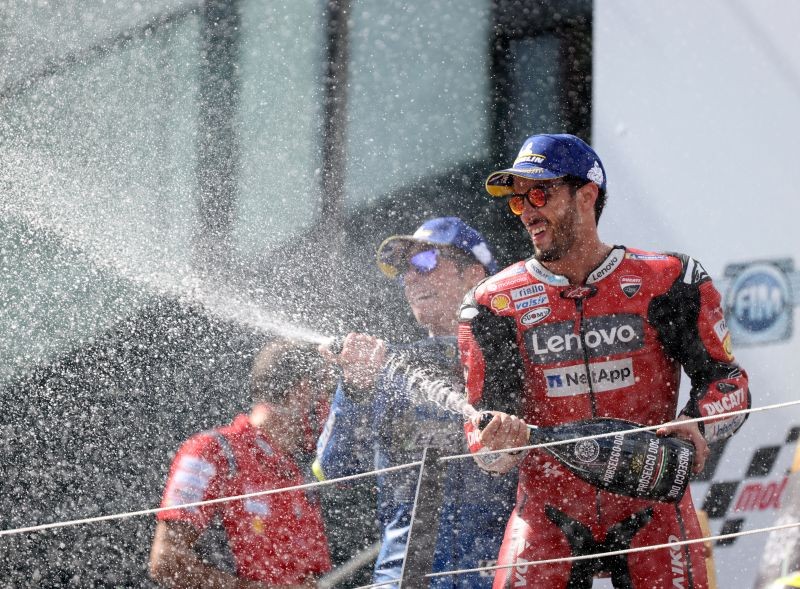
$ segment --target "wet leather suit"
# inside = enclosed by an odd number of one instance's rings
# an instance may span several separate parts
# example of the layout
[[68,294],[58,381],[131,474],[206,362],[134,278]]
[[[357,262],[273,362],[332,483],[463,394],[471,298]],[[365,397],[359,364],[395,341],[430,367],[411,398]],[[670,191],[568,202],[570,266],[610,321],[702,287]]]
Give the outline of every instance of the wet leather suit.
[[[459,345],[466,376],[468,399],[477,409],[502,411],[522,417],[529,424],[548,426],[596,417],[614,417],[649,425],[672,421],[677,414],[692,417],[720,415],[719,419],[703,423],[700,430],[709,443],[730,436],[743,424],[745,416],[728,416],[724,413],[751,406],[746,373],[735,364],[717,290],[700,264],[686,255],[652,253],[615,246],[605,260],[590,274],[585,285],[574,286],[533,259],[517,263],[478,285],[467,297],[460,312]],[[533,450],[520,462],[517,504],[506,531],[499,564],[518,563],[516,567],[498,570],[493,587],[589,588],[595,574],[611,575],[616,588],[651,589],[658,587],[705,588],[707,584],[703,546],[699,544],[621,556],[533,566],[530,561],[602,552],[702,537],[689,491],[675,504],[653,502],[604,492],[576,478],[543,450]],[[500,462],[482,454],[470,423],[466,428],[476,460],[486,470],[504,470]],[[691,379],[689,402],[677,412],[681,365]]]

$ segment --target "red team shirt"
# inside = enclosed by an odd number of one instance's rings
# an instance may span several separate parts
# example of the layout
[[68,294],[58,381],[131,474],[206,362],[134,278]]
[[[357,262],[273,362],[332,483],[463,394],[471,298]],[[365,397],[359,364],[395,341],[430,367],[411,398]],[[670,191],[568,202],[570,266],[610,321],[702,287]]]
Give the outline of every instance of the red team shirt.
[[[320,507],[303,490],[279,493],[197,507],[162,511],[157,516],[160,521],[184,521],[203,532],[217,515],[221,518],[230,549],[236,561],[237,577],[278,585],[302,583],[307,578],[330,570],[331,565]],[[280,451],[266,433],[250,424],[247,415],[238,415],[232,423],[213,432],[200,433],[187,440],[179,450],[173,461],[162,501],[163,507],[304,484],[303,475],[292,457]],[[219,433],[227,440],[227,448],[219,439]]]

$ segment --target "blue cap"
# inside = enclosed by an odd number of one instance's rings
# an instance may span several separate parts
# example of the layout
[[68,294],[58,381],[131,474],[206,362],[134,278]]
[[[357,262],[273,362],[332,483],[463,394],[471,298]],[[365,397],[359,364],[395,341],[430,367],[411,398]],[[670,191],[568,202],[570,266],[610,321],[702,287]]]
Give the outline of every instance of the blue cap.
[[476,259],[486,270],[489,275],[494,274],[497,270],[497,263],[491,251],[487,242],[480,233],[457,217],[445,217],[428,220],[424,223],[411,235],[400,235],[390,237],[383,241],[377,251],[377,262],[380,269],[388,278],[395,278],[405,266],[414,245],[423,244],[449,246],[458,248]]
[[543,134],[532,136],[526,139],[512,167],[492,173],[486,180],[485,186],[490,195],[497,197],[513,194],[513,176],[531,179],[553,179],[568,176],[583,178],[596,184],[603,191],[606,186],[606,176],[602,163],[594,150],[577,136],[566,134]]

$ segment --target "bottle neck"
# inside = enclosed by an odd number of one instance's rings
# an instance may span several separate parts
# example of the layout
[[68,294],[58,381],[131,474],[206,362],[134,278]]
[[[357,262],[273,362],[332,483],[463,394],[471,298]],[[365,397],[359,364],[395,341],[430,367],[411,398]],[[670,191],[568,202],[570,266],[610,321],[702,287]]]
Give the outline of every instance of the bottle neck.
[[540,427],[532,425],[527,425],[528,428],[529,442],[532,445],[541,443],[547,441]]

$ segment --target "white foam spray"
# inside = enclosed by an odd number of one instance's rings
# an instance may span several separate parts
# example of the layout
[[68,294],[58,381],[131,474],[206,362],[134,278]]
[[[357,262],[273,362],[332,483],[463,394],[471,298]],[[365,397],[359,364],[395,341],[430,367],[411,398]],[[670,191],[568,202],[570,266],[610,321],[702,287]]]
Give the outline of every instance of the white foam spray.
[[391,380],[398,376],[402,377],[410,397],[420,403],[430,402],[450,412],[455,413],[469,419],[479,412],[466,401],[463,389],[457,389],[452,382],[437,376],[427,369],[409,364],[407,356],[400,352],[392,354],[386,364],[387,375]]

